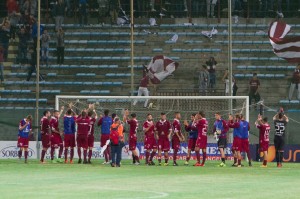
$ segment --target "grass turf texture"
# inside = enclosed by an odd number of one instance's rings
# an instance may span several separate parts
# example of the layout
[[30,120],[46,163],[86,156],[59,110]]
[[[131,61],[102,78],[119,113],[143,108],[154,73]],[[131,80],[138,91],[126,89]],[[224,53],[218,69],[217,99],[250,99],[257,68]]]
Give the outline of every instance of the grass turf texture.
[[92,165],[75,164],[53,164],[49,163],[42,165],[36,160],[29,160],[29,164],[24,164],[23,161],[15,160],[0,160],[0,198],[62,198],[66,199],[83,198],[116,198],[125,199],[148,198],[178,198],[182,199],[193,198],[201,198],[222,199],[233,198],[242,199],[291,198],[299,198],[300,172],[300,164],[285,163],[282,168],[276,168],[275,163],[270,163],[267,168],[260,168],[261,163],[254,163],[252,169],[247,166],[240,168],[235,168],[231,167],[232,162],[227,161],[227,167],[223,168],[217,167],[219,161],[208,161],[205,167],[193,167],[194,160],[190,162],[190,166],[183,166],[183,161],[178,161],[180,166],[176,167],[170,166],[161,166],[131,165],[129,160],[122,161],[122,168],[113,168],[108,165],[101,165],[100,160],[94,160]]

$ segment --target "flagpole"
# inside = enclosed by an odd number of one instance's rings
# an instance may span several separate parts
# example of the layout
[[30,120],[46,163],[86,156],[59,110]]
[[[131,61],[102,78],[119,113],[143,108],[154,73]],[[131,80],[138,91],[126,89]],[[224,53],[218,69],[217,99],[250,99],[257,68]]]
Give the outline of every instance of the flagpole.
[[38,0],[38,10],[37,29],[37,39],[36,54],[37,52],[36,61],[36,106],[35,117],[36,135],[36,143],[37,159],[41,158],[40,157],[40,147],[38,139],[39,131],[38,126],[39,128],[39,89],[40,91],[39,84],[39,77],[40,71],[39,73],[40,65],[40,27],[40,21],[41,17],[40,14],[41,0]]
[[131,94],[133,97],[134,93],[134,36],[133,38],[134,34],[134,11],[133,0],[131,0],[130,2],[131,8],[130,7],[131,17],[131,24],[130,22],[131,26]]
[[[232,14],[231,16],[232,9],[231,0],[228,0],[228,66],[229,78],[228,76],[229,82],[229,96],[232,96]],[[232,100],[229,100],[229,109],[231,113],[232,111]]]

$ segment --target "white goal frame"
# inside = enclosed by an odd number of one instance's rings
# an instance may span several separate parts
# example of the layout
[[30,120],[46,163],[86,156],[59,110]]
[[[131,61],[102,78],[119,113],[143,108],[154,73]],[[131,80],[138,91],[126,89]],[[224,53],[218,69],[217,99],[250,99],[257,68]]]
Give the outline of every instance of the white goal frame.
[[249,96],[91,96],[85,95],[87,96],[79,95],[80,96],[72,95],[56,95],[55,100],[55,109],[59,111],[59,99],[127,99],[131,100],[138,99],[142,100],[151,99],[168,99],[172,100],[177,99],[189,99],[202,100],[200,99],[207,100],[218,100],[227,99],[225,100],[244,99],[246,102],[244,109],[245,108],[246,109],[246,113],[245,117],[246,121],[249,121]]

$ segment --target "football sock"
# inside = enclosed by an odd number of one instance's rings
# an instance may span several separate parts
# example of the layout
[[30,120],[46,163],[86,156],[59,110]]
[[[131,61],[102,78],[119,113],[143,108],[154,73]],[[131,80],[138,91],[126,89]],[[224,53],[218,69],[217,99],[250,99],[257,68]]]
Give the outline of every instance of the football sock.
[[151,155],[150,156],[150,161],[152,161],[154,156],[155,156],[156,152],[152,151]]
[[234,158],[234,164],[238,163],[237,162],[237,158],[235,156]]
[[225,158],[221,158],[222,161],[225,165]]
[[173,161],[176,162],[177,157],[178,149],[175,149],[173,152]]
[[74,154],[74,150],[75,149],[71,148],[70,153],[70,160],[73,160]]
[[139,156],[135,156],[135,158],[136,162],[140,163],[139,158]]
[[65,148],[64,155],[65,157],[65,161],[67,161],[68,148]]
[[168,154],[164,154],[165,162],[166,163],[168,163],[168,158],[169,160]]
[[108,151],[108,147],[104,152],[105,160],[107,163],[109,160]]
[[203,155],[202,164],[205,164],[206,158],[206,154],[207,156],[206,152],[203,152]]
[[285,153],[281,151],[280,154],[280,163],[284,162],[283,161],[283,153]]
[[87,149],[84,149],[83,153],[84,159],[85,162],[87,159]]
[[247,151],[247,156],[250,163],[251,161],[251,156],[250,151]]
[[61,158],[63,151],[63,145],[60,145],[58,156],[58,158]]
[[25,153],[25,160],[27,160],[28,155],[28,151],[23,152]]
[[264,160],[263,162],[263,166],[264,164],[266,167],[267,163],[267,160]]
[[81,148],[79,146],[77,150],[79,159],[81,159]]
[[132,159],[134,165],[136,162],[135,156],[132,154]]
[[88,155],[88,159],[90,162],[92,155],[92,151],[93,150],[89,149]]
[[241,165],[241,159],[238,159],[238,165]]
[[43,150],[42,149],[41,158],[42,163],[44,160],[44,159],[46,152],[47,151]]
[[196,151],[196,154],[197,162],[200,163],[200,152],[198,151]]
[[150,152],[146,151],[146,155],[145,160],[146,164],[147,164],[149,160]]
[[158,156],[158,162],[161,163],[161,156]]
[[276,151],[276,159],[277,165],[280,161],[280,152],[278,151]]
[[110,162],[112,158],[111,155],[111,147],[109,145],[107,148],[108,158],[108,159]]
[[22,156],[22,152],[21,148],[18,152],[18,157],[21,158]]
[[187,163],[190,159],[190,156],[187,156],[186,159]]
[[59,149],[57,148],[55,148],[55,158],[58,159]]
[[54,158],[54,147],[51,147],[50,156],[51,156],[51,160],[55,159]]

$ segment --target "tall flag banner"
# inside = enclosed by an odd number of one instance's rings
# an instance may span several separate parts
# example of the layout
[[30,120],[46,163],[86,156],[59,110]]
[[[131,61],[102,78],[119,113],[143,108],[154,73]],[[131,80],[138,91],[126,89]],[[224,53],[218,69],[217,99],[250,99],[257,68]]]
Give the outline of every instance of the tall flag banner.
[[271,23],[268,34],[270,41],[271,44],[273,48],[274,53],[279,57],[284,59],[291,63],[300,63],[300,36],[291,37],[287,37],[287,36],[291,29],[291,26],[281,21],[276,21]]
[[158,84],[170,75],[176,70],[179,65],[178,63],[167,57],[163,55],[158,55],[154,57],[153,57],[147,67],[147,71],[148,71],[147,75],[148,75],[150,79],[153,84]]

